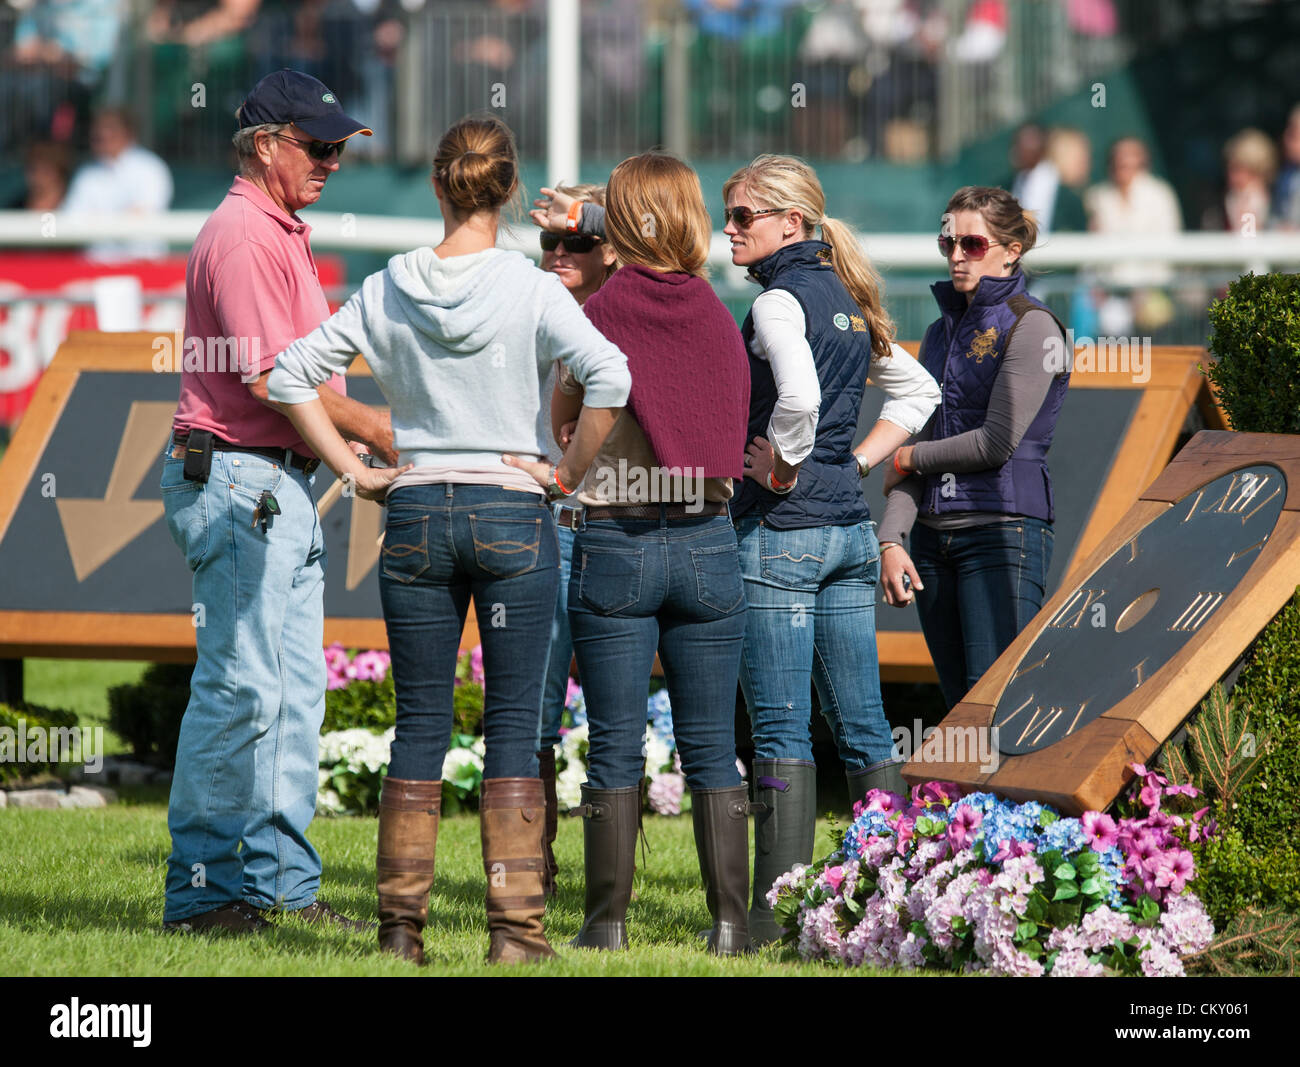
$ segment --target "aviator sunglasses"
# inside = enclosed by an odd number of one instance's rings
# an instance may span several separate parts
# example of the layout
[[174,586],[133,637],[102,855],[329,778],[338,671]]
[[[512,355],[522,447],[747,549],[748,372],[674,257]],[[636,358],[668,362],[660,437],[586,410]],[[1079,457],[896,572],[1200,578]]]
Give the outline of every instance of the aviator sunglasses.
[[942,255],[946,258],[950,258],[955,248],[959,243],[964,255],[972,261],[982,260],[990,247],[1002,242],[990,241],[988,237],[981,235],[939,235],[938,240],[938,247]]
[[291,141],[303,147],[307,153],[312,159],[323,162],[329,158],[332,153],[336,152],[341,156],[345,147],[345,141],[331,142],[316,140],[306,141],[284,134],[274,134],[278,138]]
[[598,237],[587,235],[561,235],[543,232],[540,236],[540,247],[545,252],[553,251],[562,244],[565,251],[571,254],[580,254],[589,252],[601,241]]
[[747,206],[737,206],[724,211],[725,217],[730,219],[739,229],[747,229],[757,217],[782,212],[787,209],[767,209],[756,211]]

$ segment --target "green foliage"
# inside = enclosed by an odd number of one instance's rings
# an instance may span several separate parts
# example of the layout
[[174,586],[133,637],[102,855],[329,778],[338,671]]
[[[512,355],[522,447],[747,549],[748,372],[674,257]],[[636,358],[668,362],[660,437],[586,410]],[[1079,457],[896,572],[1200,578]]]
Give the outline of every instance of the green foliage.
[[1198,713],[1189,726],[1187,743],[1167,746],[1161,758],[1161,764],[1173,782],[1192,784],[1208,796],[1220,800],[1227,811],[1234,809],[1242,787],[1263,757],[1267,739],[1258,733],[1249,707],[1239,700],[1229,700],[1221,685],[1216,684],[1202,703]]
[[326,691],[326,708],[322,728],[323,733],[355,728],[362,728],[380,733],[394,725],[396,709],[395,692],[391,672],[382,681],[354,680],[344,687]]
[[[1201,898],[1216,928],[1222,930],[1239,914],[1250,908],[1284,907],[1300,913],[1300,850],[1288,842],[1275,842],[1270,846],[1261,847],[1249,845],[1238,828],[1230,824],[1221,824],[1218,836],[1191,846],[1196,862],[1197,878],[1193,888]],[[1216,814],[1222,815],[1221,809],[1216,805]]]
[[1231,283],[1224,298],[1213,303],[1208,312],[1212,335],[1208,344],[1215,361],[1205,372],[1216,388],[1233,430],[1245,432],[1300,434],[1300,275],[1276,273],[1255,276],[1252,272]]
[[[382,681],[353,680],[345,687],[327,691],[322,733],[358,728],[381,732],[395,725],[396,703],[394,682],[390,671]],[[480,684],[468,680],[455,687],[453,697],[454,733],[480,734],[483,711],[483,690]]]
[[[61,773],[66,769],[57,764],[51,764],[47,758],[35,764],[26,760],[29,749],[17,752],[17,742],[21,730],[29,732],[36,728],[47,730],[77,727],[77,716],[73,712],[63,709],[45,707],[25,702],[18,702],[14,704],[0,704],[0,729],[13,730],[14,751],[0,758],[0,786],[7,785],[45,773]],[[48,748],[44,754],[48,757]]]
[[1269,975],[1295,977],[1300,971],[1300,917],[1279,907],[1266,909],[1253,909],[1240,913],[1210,947],[1188,960],[1188,972],[1194,974],[1229,976]]
[[144,672],[138,683],[115,686],[108,690],[109,724],[131,748],[135,757],[168,766],[174,765],[181,723],[190,695],[190,680],[194,667],[188,664],[151,664]]

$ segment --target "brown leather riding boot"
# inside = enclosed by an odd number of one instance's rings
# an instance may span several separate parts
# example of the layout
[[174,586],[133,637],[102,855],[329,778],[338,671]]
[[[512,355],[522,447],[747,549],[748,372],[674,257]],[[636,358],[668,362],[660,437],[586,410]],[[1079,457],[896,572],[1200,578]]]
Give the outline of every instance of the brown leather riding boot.
[[543,842],[546,812],[543,782],[536,778],[483,779],[480,808],[482,852],[487,882],[486,908],[490,935],[489,962],[512,963],[553,957],[555,953],[546,938],[542,922],[545,909]]
[[422,932],[427,920],[429,894],[434,880],[436,845],[442,794],[442,782],[400,780],[386,777],[383,781],[380,804],[377,859],[377,878],[379,925],[378,939],[381,950],[419,964],[424,964]]
[[558,864],[554,855],[553,846],[557,836],[558,826],[558,813],[556,789],[556,761],[554,748],[546,748],[538,752],[539,776],[542,782],[546,806],[544,841],[544,858],[546,865],[544,873],[544,892],[549,899],[557,895],[557,889]]

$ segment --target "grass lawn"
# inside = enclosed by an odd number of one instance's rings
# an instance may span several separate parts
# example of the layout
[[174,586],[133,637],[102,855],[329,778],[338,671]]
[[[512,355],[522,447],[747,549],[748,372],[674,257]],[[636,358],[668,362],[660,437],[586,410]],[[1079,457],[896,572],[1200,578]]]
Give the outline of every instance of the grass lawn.
[[[0,814],[0,970],[5,976],[234,976],[485,975],[512,971],[484,964],[487,941],[478,818],[471,815],[443,819],[426,947],[429,964],[422,970],[379,953],[373,935],[350,934],[283,920],[275,930],[253,939],[215,938],[165,934],[160,930],[165,862],[169,847],[165,807],[155,790],[105,809],[45,811],[7,808]],[[526,973],[551,976],[754,976],[843,974],[827,966],[800,963],[793,951],[772,947],[748,958],[719,960],[707,955],[695,933],[709,924],[688,817],[647,819],[648,863],[638,862],[637,894],[629,913],[630,951],[603,953],[567,948],[582,921],[582,828],[579,820],[562,820],[556,849],[561,866],[561,894],[548,910],[546,929],[562,958],[526,969]],[[365,818],[318,818],[311,834],[325,861],[321,896],[351,916],[375,919],[374,864],[377,821]],[[818,853],[828,850],[827,826],[819,825]]]

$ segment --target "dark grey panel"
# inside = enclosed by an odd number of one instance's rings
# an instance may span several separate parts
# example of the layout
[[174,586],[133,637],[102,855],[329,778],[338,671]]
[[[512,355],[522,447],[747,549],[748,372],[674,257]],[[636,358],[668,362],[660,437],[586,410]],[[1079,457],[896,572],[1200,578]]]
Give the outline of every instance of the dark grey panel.
[[[0,610],[172,613],[190,614],[192,578],[161,517],[118,553],[78,583],[56,506],[56,498],[103,498],[133,402],[176,402],[180,378],[174,374],[87,372],[80,375],[57,426],[39,460],[0,548]],[[334,506],[323,522],[329,560],[325,595],[328,615],[335,617],[381,618],[375,569],[350,593],[345,588],[351,502],[345,499]],[[152,445],[157,460],[132,499],[161,501],[159,484],[165,436]],[[383,398],[370,378],[349,380],[349,394],[365,403],[383,405]],[[317,473],[316,496],[320,497],[334,480],[327,470]],[[42,496],[43,474],[54,474],[57,497]]]

